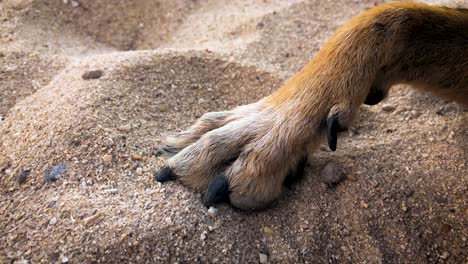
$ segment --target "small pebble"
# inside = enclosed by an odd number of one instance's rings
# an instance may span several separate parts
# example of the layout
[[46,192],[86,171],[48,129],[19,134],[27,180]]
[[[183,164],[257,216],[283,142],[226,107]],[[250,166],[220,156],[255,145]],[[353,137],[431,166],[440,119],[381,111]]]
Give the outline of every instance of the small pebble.
[[206,236],[207,232],[205,231],[203,231],[200,236],[200,238],[202,241],[206,240]]
[[170,225],[171,223],[172,225],[172,219],[170,217],[166,217],[165,220],[166,223]]
[[49,225],[55,225],[58,221],[56,217],[54,217],[49,220]]
[[21,184],[25,183],[30,173],[30,170],[28,169],[23,169],[20,173],[17,178],[18,183]]
[[408,210],[408,207],[407,207],[405,202],[403,201],[401,205],[401,209],[405,212],[409,211]]
[[270,227],[267,226],[263,227],[263,232],[264,234],[269,236],[273,234],[273,229]]
[[136,174],[138,175],[142,175],[143,173],[143,168],[142,167],[138,167],[136,170]]
[[384,111],[389,112],[393,112],[396,108],[396,106],[392,104],[383,104],[382,109]]
[[259,256],[259,262],[262,263],[267,263],[268,259],[267,255],[266,254],[260,253]]
[[111,146],[115,143],[114,142],[112,138],[108,137],[103,139],[103,144],[110,147]]
[[69,258],[67,256],[63,256],[62,259],[62,263],[68,263],[69,262]]
[[333,187],[337,185],[345,179],[346,179],[346,175],[345,175],[341,166],[341,165],[334,162],[330,162],[325,165],[321,172],[322,179],[329,187]]
[[209,210],[208,208],[208,213],[209,215],[214,217],[215,216],[217,215],[219,210],[216,208],[212,206],[210,206]]
[[410,188],[405,188],[404,191],[404,193],[406,197],[410,197],[414,194],[414,190]]
[[447,252],[443,252],[442,256],[441,254],[440,257],[442,259],[447,259],[449,255],[449,253]]
[[143,157],[140,155],[132,155],[131,158],[132,160],[139,161],[143,160]]
[[110,163],[112,162],[113,156],[109,154],[104,155],[102,156],[102,160],[106,163]]
[[66,165],[64,164],[59,164],[52,167],[52,169],[47,172],[46,171],[45,179],[46,177],[46,182],[53,182],[57,180],[63,176],[66,171]]
[[[82,75],[82,78],[86,80],[93,79],[97,79],[101,77],[103,73],[101,70],[94,70],[86,72]],[[73,0],[72,3],[73,5]]]
[[354,175],[349,175],[348,174],[347,179],[352,182],[355,182],[359,179]]
[[419,117],[421,114],[422,113],[417,112],[419,111],[413,110],[411,111],[410,112],[411,118],[415,119]]
[[117,130],[121,131],[122,132],[128,132],[132,129],[131,128],[130,124],[126,124],[128,125],[123,125],[117,128]]
[[367,209],[369,206],[365,201],[361,200],[360,204],[361,206],[362,207]]
[[105,193],[109,193],[114,194],[118,193],[118,189],[114,188],[112,189],[108,189],[104,190]]
[[95,213],[95,214],[84,219],[83,221],[86,226],[91,226],[97,223],[101,220],[101,214],[102,213],[99,212]]

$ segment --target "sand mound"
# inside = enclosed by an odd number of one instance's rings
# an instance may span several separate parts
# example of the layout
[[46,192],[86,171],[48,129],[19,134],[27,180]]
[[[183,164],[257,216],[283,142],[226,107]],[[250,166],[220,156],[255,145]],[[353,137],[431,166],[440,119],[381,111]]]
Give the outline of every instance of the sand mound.
[[[461,263],[467,260],[468,145],[468,116],[466,108],[402,87],[395,88],[387,102],[394,110],[384,110],[381,105],[363,108],[355,126],[341,139],[338,151],[332,154],[323,146],[307,169],[305,179],[286,193],[274,208],[253,214],[244,213],[222,204],[216,216],[209,216],[201,204],[199,195],[175,183],[160,185],[153,182],[153,173],[161,167],[161,161],[151,155],[164,133],[184,128],[205,112],[230,108],[256,100],[275,89],[309,60],[336,27],[351,16],[374,4],[366,1],[111,1],[76,1],[77,7],[58,1],[11,0],[0,4],[0,74],[1,81],[0,114],[4,120],[0,127],[0,263],[24,260],[39,262],[176,262],[251,263],[267,258],[272,263],[440,263]],[[329,161],[339,163],[347,178],[336,185],[320,173]],[[55,171],[65,169],[64,176],[53,182],[47,182],[45,177],[55,165]]]
[[[2,141],[8,166],[22,170],[33,168],[30,184],[35,185],[39,182],[43,182],[43,173],[55,163],[70,163],[69,168],[73,171],[103,172],[103,156],[110,155],[115,157],[112,167],[127,166],[125,159],[129,159],[132,153],[149,157],[157,144],[162,132],[183,128],[207,111],[220,110],[255,101],[272,91],[281,80],[266,73],[259,72],[254,69],[227,62],[207,52],[185,54],[144,52],[131,52],[131,53],[97,56],[69,66],[58,75],[46,86],[16,105],[9,115],[3,126]],[[102,71],[102,77],[96,80],[83,78],[84,74],[91,71]],[[6,188],[14,183],[15,178],[9,177],[2,181]],[[69,180],[79,181],[83,174],[79,172]]]

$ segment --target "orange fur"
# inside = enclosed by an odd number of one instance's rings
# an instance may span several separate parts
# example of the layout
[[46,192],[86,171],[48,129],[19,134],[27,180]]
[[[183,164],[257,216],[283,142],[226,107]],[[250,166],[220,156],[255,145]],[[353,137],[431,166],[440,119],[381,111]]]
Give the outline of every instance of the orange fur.
[[[350,125],[360,105],[365,102],[375,103],[383,99],[392,85],[399,83],[410,84],[417,88],[430,91],[437,95],[468,105],[468,14],[466,10],[437,7],[416,3],[390,3],[376,7],[353,18],[338,30],[311,61],[282,87],[269,96],[250,106],[245,106],[226,112],[209,120],[200,120],[195,126],[173,138],[166,147],[175,147],[179,152],[168,160],[168,165],[184,184],[202,190],[221,172],[229,179],[232,204],[243,209],[261,209],[280,195],[283,182],[288,172],[296,167],[300,159],[316,146],[325,133],[323,124],[332,116],[336,115],[341,125],[345,127]],[[232,163],[226,164],[226,160],[234,159]]]

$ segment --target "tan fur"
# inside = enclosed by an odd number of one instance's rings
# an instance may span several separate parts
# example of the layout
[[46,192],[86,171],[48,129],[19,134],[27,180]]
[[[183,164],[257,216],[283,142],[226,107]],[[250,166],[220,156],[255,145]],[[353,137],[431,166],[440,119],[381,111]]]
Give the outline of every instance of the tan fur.
[[[392,85],[400,83],[410,84],[414,87],[432,92],[436,95],[468,105],[468,11],[437,7],[416,3],[391,3],[379,6],[353,18],[338,30],[319,52],[314,59],[277,91],[253,105],[245,106],[226,112],[211,114],[203,117],[190,129],[169,140],[166,147],[176,149],[177,154],[168,160],[168,164],[184,184],[200,190],[204,189],[215,176],[223,173],[229,178],[232,204],[242,209],[261,208],[280,196],[283,182],[289,170],[294,168],[302,157],[322,139],[324,132],[323,123],[332,115],[337,114],[342,125],[349,126],[355,116],[358,108],[371,93],[381,92],[386,95]],[[225,163],[233,158],[233,163]]]

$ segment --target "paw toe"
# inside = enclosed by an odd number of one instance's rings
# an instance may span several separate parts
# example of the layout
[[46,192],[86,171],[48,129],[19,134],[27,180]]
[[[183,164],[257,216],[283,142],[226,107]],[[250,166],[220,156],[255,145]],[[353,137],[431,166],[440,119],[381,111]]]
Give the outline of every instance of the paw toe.
[[205,193],[202,201],[204,205],[204,206],[209,207],[217,203],[223,202],[228,200],[229,190],[229,184],[227,178],[223,175],[216,177],[209,185]]
[[155,180],[159,182],[173,181],[174,180],[178,177],[177,176],[170,167],[163,167],[160,171],[155,174]]

